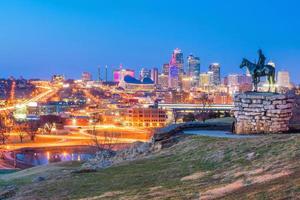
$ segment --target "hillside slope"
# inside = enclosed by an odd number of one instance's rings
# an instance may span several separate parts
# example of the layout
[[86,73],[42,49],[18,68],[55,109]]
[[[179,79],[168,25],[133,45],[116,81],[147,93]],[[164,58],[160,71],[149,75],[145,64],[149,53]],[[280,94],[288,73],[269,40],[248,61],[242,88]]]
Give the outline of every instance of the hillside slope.
[[[278,135],[274,136],[264,136],[248,139],[228,139],[191,136],[184,138],[178,143],[171,147],[162,150],[158,153],[148,156],[144,159],[123,163],[117,166],[91,173],[72,173],[73,170],[78,168],[81,164],[76,162],[56,164],[42,167],[37,167],[12,174],[0,176],[0,186],[2,190],[9,185],[17,185],[16,194],[10,199],[154,199],[263,199],[295,199],[300,196],[300,135]],[[36,181],[31,181],[40,175],[46,180]]]

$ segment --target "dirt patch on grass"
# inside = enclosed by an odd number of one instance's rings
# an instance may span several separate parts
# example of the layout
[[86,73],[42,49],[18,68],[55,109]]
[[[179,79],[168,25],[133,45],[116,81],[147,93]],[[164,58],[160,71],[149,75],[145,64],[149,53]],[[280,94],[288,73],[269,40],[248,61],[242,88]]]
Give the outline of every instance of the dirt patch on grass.
[[254,184],[262,183],[267,182],[280,178],[291,175],[292,173],[292,171],[288,170],[283,170],[279,172],[277,172],[264,174],[262,175],[256,176],[252,178],[250,178],[251,183]]
[[107,198],[113,198],[119,195],[125,193],[121,191],[112,191],[110,192],[106,192],[103,194],[99,196],[90,197],[79,199],[82,200],[95,200]]
[[232,183],[225,185],[222,186],[217,188],[211,189],[207,191],[202,194],[200,193],[200,199],[203,200],[207,200],[219,198],[224,196],[228,194],[238,190],[244,187],[244,181],[240,179]]
[[188,176],[186,176],[182,178],[181,177],[181,181],[186,181],[195,180],[199,179],[203,177],[208,173],[206,172],[197,172],[195,173],[194,173]]

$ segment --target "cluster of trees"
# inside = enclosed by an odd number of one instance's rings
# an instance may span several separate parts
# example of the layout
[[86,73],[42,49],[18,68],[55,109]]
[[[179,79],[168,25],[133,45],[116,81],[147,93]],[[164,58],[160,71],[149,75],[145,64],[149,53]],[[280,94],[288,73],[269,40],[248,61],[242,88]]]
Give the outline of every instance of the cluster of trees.
[[39,120],[14,121],[12,123],[8,124],[5,123],[6,120],[4,118],[0,118],[0,142],[1,144],[5,144],[9,137],[11,132],[14,132],[18,134],[19,139],[21,143],[23,142],[26,136],[28,136],[31,141],[35,141],[35,139],[39,129],[43,131],[41,132],[45,134],[50,134],[52,129],[54,125],[59,123],[63,123],[63,121],[61,117],[54,115],[44,115],[46,116],[41,116]]
[[224,117],[229,117],[231,113],[227,112],[223,113],[217,112],[210,111],[212,112],[203,112],[195,114],[191,113],[186,114],[183,118],[183,122],[199,121],[203,121],[203,122],[209,119]]

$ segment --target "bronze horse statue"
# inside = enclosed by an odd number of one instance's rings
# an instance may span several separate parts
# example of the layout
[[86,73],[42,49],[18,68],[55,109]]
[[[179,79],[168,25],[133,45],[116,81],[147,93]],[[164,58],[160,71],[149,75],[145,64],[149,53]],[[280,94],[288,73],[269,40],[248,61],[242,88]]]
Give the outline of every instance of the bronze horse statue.
[[275,85],[275,69],[273,66],[269,65],[258,66],[257,64],[253,63],[248,60],[244,58],[241,63],[240,68],[246,67],[250,73],[252,77],[252,82],[254,87],[253,91],[254,90],[256,93],[258,89],[258,84],[260,81],[260,77],[265,77],[266,75],[269,85],[269,91],[270,93],[272,88],[272,92],[276,92],[274,91]]

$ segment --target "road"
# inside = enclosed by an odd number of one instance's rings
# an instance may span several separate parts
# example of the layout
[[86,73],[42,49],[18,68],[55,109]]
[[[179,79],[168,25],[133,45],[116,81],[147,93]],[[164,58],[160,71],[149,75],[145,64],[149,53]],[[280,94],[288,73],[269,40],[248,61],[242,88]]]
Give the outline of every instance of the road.
[[53,88],[53,89],[49,87],[47,87],[47,90],[45,92],[41,93],[38,95],[30,99],[26,100],[20,104],[18,104],[11,106],[4,107],[0,108],[0,112],[3,111],[11,111],[15,109],[19,106],[26,106],[32,102],[37,102],[43,99],[44,98],[49,97],[53,95],[57,92],[57,89]]

